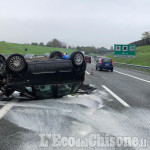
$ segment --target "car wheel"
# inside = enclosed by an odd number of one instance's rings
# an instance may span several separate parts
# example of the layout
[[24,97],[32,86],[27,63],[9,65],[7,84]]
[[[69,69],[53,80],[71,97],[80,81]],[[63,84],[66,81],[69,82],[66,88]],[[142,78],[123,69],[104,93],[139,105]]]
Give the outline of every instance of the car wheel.
[[82,65],[84,61],[84,56],[82,52],[80,52],[76,51],[78,52],[73,52],[70,57],[71,60],[74,66],[82,66]]
[[9,56],[7,60],[7,65],[9,70],[15,72],[20,72],[24,70],[27,64],[25,59],[22,55],[18,54],[13,54]]
[[61,52],[59,51],[54,51],[50,54],[50,58],[58,59],[62,59],[63,56]]
[[111,72],[113,72],[113,69],[111,69]]

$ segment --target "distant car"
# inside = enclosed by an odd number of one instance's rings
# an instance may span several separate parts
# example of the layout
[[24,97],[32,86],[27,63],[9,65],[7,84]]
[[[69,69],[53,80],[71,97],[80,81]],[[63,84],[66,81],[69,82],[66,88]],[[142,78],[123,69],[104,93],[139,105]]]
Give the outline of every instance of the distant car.
[[37,57],[33,54],[27,54],[23,57],[26,59],[31,59]]
[[85,56],[85,61],[91,63],[91,56]]
[[100,70],[100,71],[104,69],[113,71],[114,66],[113,65],[113,60],[110,58],[99,58],[97,61],[96,66],[96,70]]
[[30,61],[26,61],[25,57],[20,54],[14,54],[10,55],[7,59],[2,55],[0,53],[0,96],[4,95],[8,97],[14,93],[16,91],[21,92],[24,96],[36,98],[44,98],[61,97],[69,94],[73,94],[77,92],[81,86],[84,80],[85,72],[86,68],[86,64],[84,59],[84,55],[80,52],[76,51],[71,54],[70,58],[66,59],[63,59],[63,57],[62,53],[58,51],[53,51],[50,55],[49,59],[31,59]]

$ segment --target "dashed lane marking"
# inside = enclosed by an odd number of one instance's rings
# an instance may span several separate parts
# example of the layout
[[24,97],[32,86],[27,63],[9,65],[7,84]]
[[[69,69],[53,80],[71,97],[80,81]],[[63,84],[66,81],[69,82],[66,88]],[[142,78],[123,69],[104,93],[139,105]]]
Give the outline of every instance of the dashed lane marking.
[[127,103],[118,96],[108,88],[104,85],[101,86],[108,92],[117,100],[123,105],[126,107],[130,107]]

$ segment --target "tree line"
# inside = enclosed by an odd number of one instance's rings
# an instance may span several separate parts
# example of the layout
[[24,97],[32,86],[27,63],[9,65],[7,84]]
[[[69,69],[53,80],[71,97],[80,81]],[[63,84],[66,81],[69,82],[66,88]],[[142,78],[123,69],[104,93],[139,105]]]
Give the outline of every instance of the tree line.
[[142,35],[141,40],[140,40],[130,43],[132,45],[136,45],[138,47],[139,46],[143,46],[150,45],[150,32],[144,32]]
[[75,49],[80,51],[84,51],[86,55],[87,54],[91,53],[100,54],[101,52],[102,51],[107,51],[109,50],[103,47],[99,48],[99,47],[97,48],[93,46],[75,46],[77,47],[71,46],[66,46],[68,45],[64,42],[62,42],[56,39],[52,39],[54,40],[47,42],[47,44],[45,44],[42,42],[38,43],[36,42],[32,42],[31,45],[38,46],[44,46],[49,47],[62,48],[71,49]]
[[100,47],[97,48],[93,46],[91,47],[92,46],[88,46],[84,47],[86,46],[80,46],[82,47],[78,46],[77,45],[76,50],[83,51],[85,52],[85,54],[93,53],[98,54],[100,54],[105,51],[108,51],[108,49],[104,47],[98,48]]
[[42,42],[38,43],[36,42],[32,42],[31,45],[38,46],[43,46],[50,47],[63,48],[67,48],[66,44],[65,43],[60,41],[56,39],[52,39],[54,40],[47,42],[47,44],[45,44]]

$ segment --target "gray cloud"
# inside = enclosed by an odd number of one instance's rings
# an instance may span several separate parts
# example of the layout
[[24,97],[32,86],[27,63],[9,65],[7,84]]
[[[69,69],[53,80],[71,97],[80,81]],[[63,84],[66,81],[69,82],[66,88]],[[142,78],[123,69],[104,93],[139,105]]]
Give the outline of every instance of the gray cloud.
[[10,42],[23,43],[30,43],[34,41],[39,42],[43,41],[45,43],[54,38],[58,38],[58,39],[67,43],[70,45],[94,45],[98,47],[104,46],[108,48],[112,45],[117,43],[124,44],[132,42],[141,38],[141,34],[145,31],[150,31],[150,22],[149,17],[150,11],[149,7],[150,5],[150,1],[146,0],[81,0],[19,0],[1,0],[0,5],[0,40],[5,40]]

